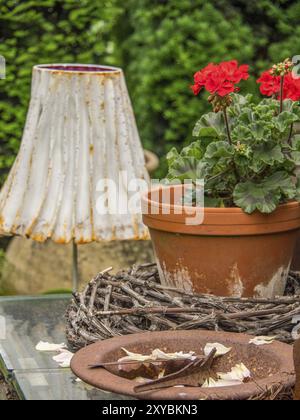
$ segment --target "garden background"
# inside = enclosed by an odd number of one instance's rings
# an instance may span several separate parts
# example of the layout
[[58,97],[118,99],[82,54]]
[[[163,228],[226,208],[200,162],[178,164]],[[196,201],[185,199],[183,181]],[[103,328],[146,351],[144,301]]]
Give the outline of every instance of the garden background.
[[[0,81],[0,183],[2,184],[13,162],[19,147],[30,94],[31,71],[34,64],[58,62],[74,62],[116,65],[124,69],[143,145],[158,154],[162,160],[157,176],[163,176],[166,170],[164,155],[174,145],[179,147],[192,140],[191,132],[194,122],[207,107],[204,96],[194,97],[189,87],[194,72],[211,61],[235,59],[250,64],[253,77],[247,83],[250,89],[258,95],[255,79],[261,70],[269,67],[271,63],[300,54],[300,0],[258,0],[254,2],[247,0],[125,0],[0,0],[0,54],[7,60],[6,79]],[[1,239],[0,252],[2,262],[7,240]]]

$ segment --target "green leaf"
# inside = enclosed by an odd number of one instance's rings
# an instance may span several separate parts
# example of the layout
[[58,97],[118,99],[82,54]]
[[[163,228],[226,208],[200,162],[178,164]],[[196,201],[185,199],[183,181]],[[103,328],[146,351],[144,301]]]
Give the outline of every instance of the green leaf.
[[200,160],[203,156],[204,155],[204,151],[200,141],[196,141],[187,146],[182,149],[181,156],[188,157],[192,157]]
[[297,134],[293,136],[292,141],[292,145],[290,148],[290,160],[296,165],[300,165],[300,135],[298,134]]
[[296,191],[296,187],[292,176],[290,176],[287,172],[283,171],[278,171],[273,174],[267,178],[263,181],[263,185],[268,189],[279,190],[282,195],[288,199],[292,199],[295,197]]
[[217,137],[218,139],[222,139],[226,137],[226,130],[223,116],[221,112],[216,113],[212,112],[202,116],[198,121],[195,126],[193,132],[193,136],[207,136],[207,133],[209,133],[209,137]]
[[217,142],[210,143],[207,147],[204,157],[204,159],[207,163],[209,168],[211,168],[212,174],[216,174],[223,171],[228,168],[231,162],[233,162],[234,151],[234,147],[225,141],[219,141]]
[[234,190],[233,195],[234,202],[238,207],[242,208],[245,212],[250,214],[257,210],[263,213],[270,213],[275,210],[279,202],[280,198],[280,194],[278,191],[275,195],[273,190],[271,189],[268,190],[264,185],[255,183],[250,181],[245,182],[237,184]]
[[245,96],[238,94],[233,94],[231,95],[232,101],[232,103],[228,109],[228,113],[230,117],[238,116],[251,104],[253,99],[253,95],[249,94],[245,95]]
[[204,199],[204,206],[207,207],[212,207],[214,208],[223,207],[223,200],[221,198],[209,197],[205,196]]
[[251,166],[255,173],[259,172],[261,168],[265,165],[273,166],[276,163],[282,163],[284,159],[284,156],[281,150],[280,145],[273,145],[269,143],[263,143],[256,147],[253,152],[253,160]]
[[218,141],[210,144],[208,146],[205,153],[205,158],[208,159],[229,158],[233,158],[232,157],[234,153],[234,147],[227,142],[225,141]]
[[281,133],[285,133],[288,129],[290,129],[292,123],[299,121],[299,117],[295,114],[293,112],[287,111],[285,111],[281,113],[276,117],[274,118],[276,127]]
[[295,149],[300,151],[300,134],[295,134],[292,138],[292,147]]
[[290,154],[290,159],[293,164],[299,166],[300,164],[300,151],[292,151]]
[[247,182],[237,184],[234,190],[233,195],[234,202],[237,206],[242,208],[247,213],[251,213],[256,210],[258,210],[263,213],[270,213],[275,210],[282,199],[291,199],[295,198],[296,192],[296,187],[291,176],[287,173],[283,171],[278,171],[262,181],[262,182],[257,183],[250,181],[245,181]]
[[300,178],[298,178],[296,184],[296,193],[294,199],[299,202],[300,202]]
[[261,119],[249,124],[249,128],[255,141],[258,143],[263,141],[267,142],[269,139],[271,135],[272,125],[264,120],[265,119]]
[[218,133],[216,129],[212,127],[203,127],[199,129],[198,137],[202,138],[203,137],[207,138],[207,137],[216,139],[217,137],[218,139]]
[[283,111],[286,111],[291,112],[299,116],[300,118],[300,110],[298,102],[294,101],[290,99],[285,99],[283,102]]
[[231,137],[234,142],[241,141],[239,142],[243,142],[250,141],[252,138],[253,140],[253,135],[251,129],[248,127],[244,125],[237,125],[231,132]]
[[206,164],[193,157],[186,157],[180,156],[177,160],[173,162],[172,166],[169,169],[167,176],[168,179],[172,181],[177,180],[182,182],[185,180],[190,180],[195,181],[204,178],[205,174]]
[[176,148],[174,146],[167,154],[166,158],[169,166],[172,166],[175,161],[179,158],[180,158],[180,156]]

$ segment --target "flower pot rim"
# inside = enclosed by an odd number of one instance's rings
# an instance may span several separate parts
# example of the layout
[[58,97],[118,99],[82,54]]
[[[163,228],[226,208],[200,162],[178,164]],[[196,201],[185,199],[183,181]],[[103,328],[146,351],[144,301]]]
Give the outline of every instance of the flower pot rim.
[[158,191],[163,189],[178,188],[183,188],[185,185],[180,184],[176,185],[172,185],[162,186],[162,185],[151,188],[146,192],[142,196],[142,203],[144,204],[143,209],[148,202],[152,204],[160,209],[167,208],[176,210],[177,209],[181,209],[183,208],[187,210],[187,212],[191,213],[204,210],[205,213],[237,213],[243,215],[247,217],[253,217],[259,215],[266,217],[274,215],[278,210],[282,210],[294,208],[300,208],[300,202],[293,200],[286,203],[280,204],[277,209],[270,213],[263,213],[256,211],[250,214],[247,213],[239,207],[205,207],[193,206],[174,204],[161,203],[160,201],[154,200],[149,198],[149,195],[155,191]]
[[[185,206],[161,203],[150,198],[151,192],[160,190],[162,188],[182,188],[182,185],[171,186],[156,186],[142,196],[142,211],[144,224],[153,229],[176,233],[205,236],[238,236],[268,234],[283,232],[300,229],[300,203],[293,201],[280,205],[275,211],[269,214],[264,214],[257,211],[251,214],[247,214],[240,208],[213,208]],[[200,217],[200,222],[192,223],[187,223],[187,218]]]
[[110,66],[94,64],[67,63],[53,63],[49,64],[43,64],[35,65],[32,69],[44,72],[56,73],[60,73],[64,74],[66,73],[75,74],[97,75],[114,74],[118,74],[122,72],[121,68]]

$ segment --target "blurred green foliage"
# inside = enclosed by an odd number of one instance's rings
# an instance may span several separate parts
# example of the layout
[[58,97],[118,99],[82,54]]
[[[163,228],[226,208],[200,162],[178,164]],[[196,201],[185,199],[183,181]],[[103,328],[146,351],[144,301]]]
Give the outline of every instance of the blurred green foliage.
[[99,1],[87,0],[16,0],[0,0],[0,55],[4,56],[7,64],[5,80],[0,80],[0,180],[2,181],[11,165],[18,150],[26,115],[30,93],[31,71],[34,64],[62,62],[102,63],[115,64],[117,55],[112,38],[112,32],[118,17],[122,10],[114,0],[103,0]]
[[208,108],[205,100],[194,97],[189,87],[193,80],[193,74],[204,65],[211,61],[227,60],[235,58],[242,62],[251,62],[254,55],[254,42],[251,30],[248,24],[243,24],[242,17],[235,12],[229,20],[209,2],[201,0],[172,0],[168,1],[150,0],[128,0],[127,5],[127,11],[129,22],[132,28],[129,35],[122,44],[123,57],[127,69],[129,88],[133,99],[141,136],[146,146],[152,148],[162,156],[173,145],[179,145],[190,141],[192,128],[198,118]]
[[[5,178],[19,147],[30,95],[31,68],[34,64],[52,62],[75,62],[119,65],[125,69],[128,86],[132,99],[142,140],[145,146],[162,156],[174,145],[179,147],[191,141],[192,127],[201,114],[208,109],[204,95],[194,98],[189,88],[194,72],[209,62],[235,58],[242,62],[250,63],[253,76],[274,62],[300,53],[300,4],[298,0],[259,0],[252,2],[244,0],[56,0],[0,0],[0,52],[7,60],[7,79],[0,81],[0,182]],[[254,77],[241,86],[258,93]],[[163,159],[160,175],[164,174],[165,167]]]

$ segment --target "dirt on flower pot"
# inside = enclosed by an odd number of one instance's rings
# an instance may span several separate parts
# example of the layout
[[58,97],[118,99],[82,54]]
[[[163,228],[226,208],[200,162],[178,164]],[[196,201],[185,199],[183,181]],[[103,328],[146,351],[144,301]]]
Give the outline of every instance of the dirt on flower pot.
[[[296,240],[299,234],[300,222],[300,204],[296,202],[291,202],[279,206],[277,210],[268,215],[257,212],[249,215],[239,208],[209,208],[191,207],[183,209],[182,205],[177,201],[178,189],[183,189],[182,185],[161,187],[160,194],[152,194],[153,190],[144,195],[142,201],[144,222],[149,228],[159,267],[161,280],[163,284],[193,292],[235,297],[262,297],[269,298],[283,294]],[[204,209],[204,221],[198,225],[186,224],[186,219],[201,213]],[[170,201],[165,200],[169,195]]]

